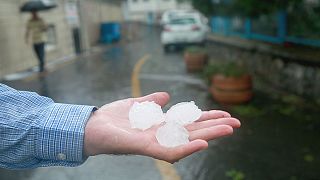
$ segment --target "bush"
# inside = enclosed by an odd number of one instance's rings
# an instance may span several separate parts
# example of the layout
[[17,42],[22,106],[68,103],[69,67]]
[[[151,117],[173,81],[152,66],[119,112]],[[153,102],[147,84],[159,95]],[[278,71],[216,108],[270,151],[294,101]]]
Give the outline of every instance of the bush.
[[206,54],[207,52],[205,48],[197,46],[191,46],[187,48],[186,48],[184,52],[194,54]]
[[223,76],[230,77],[238,77],[249,73],[247,71],[243,66],[238,64],[235,62],[215,62],[209,64],[204,68],[203,75],[205,79],[209,82],[211,80],[211,76],[218,74],[225,75]]

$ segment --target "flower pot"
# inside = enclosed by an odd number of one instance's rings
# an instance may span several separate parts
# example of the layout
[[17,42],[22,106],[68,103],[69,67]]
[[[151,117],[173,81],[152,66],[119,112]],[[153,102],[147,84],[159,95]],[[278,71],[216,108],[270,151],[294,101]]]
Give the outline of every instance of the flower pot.
[[184,59],[186,66],[187,71],[190,72],[201,71],[203,68],[207,60],[207,54],[205,53],[195,53],[185,52],[184,55]]
[[238,77],[226,77],[222,75],[214,75],[212,78],[210,90],[213,97],[216,101],[222,104],[240,104],[249,101],[252,97],[253,93],[252,92],[252,81],[251,76],[247,75],[245,75]]

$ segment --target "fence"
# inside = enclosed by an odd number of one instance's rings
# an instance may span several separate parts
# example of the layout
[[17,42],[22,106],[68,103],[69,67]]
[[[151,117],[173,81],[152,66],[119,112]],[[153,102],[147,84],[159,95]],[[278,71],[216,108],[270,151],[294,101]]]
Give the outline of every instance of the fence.
[[277,13],[269,15],[263,15],[258,18],[227,17],[219,16],[215,16],[211,18],[211,24],[212,32],[229,36],[239,36],[243,38],[250,39],[258,40],[277,44],[290,43],[318,47],[320,47],[320,37],[312,37],[306,33],[307,34],[303,34],[295,35],[295,33],[292,33],[293,26],[290,24],[294,24],[294,19],[288,19],[288,14],[283,11]]

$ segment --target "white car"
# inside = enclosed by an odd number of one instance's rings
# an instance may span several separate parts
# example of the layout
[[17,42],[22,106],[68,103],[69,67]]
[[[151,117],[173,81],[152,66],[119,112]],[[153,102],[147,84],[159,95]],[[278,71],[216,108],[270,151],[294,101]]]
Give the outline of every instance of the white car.
[[209,33],[209,28],[207,24],[207,21],[201,14],[197,13],[185,13],[187,14],[180,15],[170,19],[167,23],[163,25],[163,29],[161,35],[161,42],[163,46],[165,52],[167,52],[171,46],[183,44],[202,44],[205,42],[208,31]]

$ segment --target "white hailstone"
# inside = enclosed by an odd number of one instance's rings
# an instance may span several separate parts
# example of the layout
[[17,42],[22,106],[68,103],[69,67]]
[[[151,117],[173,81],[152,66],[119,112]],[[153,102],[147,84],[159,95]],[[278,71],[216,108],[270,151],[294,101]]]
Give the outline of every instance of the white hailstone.
[[129,112],[129,120],[132,128],[136,128],[140,129],[145,130],[149,128],[154,125],[159,124],[164,121],[164,114],[161,108],[161,106],[153,102],[147,101],[139,103],[140,102],[135,102],[131,108]]
[[182,126],[173,122],[167,122],[167,123],[159,128],[156,133],[156,138],[160,145],[167,147],[175,147],[180,145],[187,144],[189,141],[189,135],[187,130]]
[[202,113],[202,111],[197,107],[193,101],[189,102],[182,102],[175,105],[170,108],[167,112],[165,121],[168,122],[174,122],[178,124],[183,126],[191,123],[199,119]]
[[193,101],[189,102],[185,102],[179,103],[173,106],[168,110],[166,114],[163,113],[161,106],[153,102],[146,101],[141,103],[135,102],[131,108],[129,112],[129,120],[132,128],[136,128],[144,130],[148,129],[154,125],[162,123],[163,121],[167,122],[157,130],[156,134],[156,138],[159,143],[163,146],[168,147],[174,147],[185,144],[189,143],[189,136],[188,131],[183,127],[199,119],[202,113],[202,111],[197,107]]

